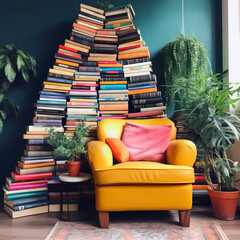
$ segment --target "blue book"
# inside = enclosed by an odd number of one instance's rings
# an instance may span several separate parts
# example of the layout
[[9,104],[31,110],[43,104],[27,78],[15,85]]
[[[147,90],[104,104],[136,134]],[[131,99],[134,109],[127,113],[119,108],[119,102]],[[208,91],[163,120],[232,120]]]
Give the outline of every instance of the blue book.
[[50,104],[60,105],[64,105],[65,107],[66,103],[66,100],[65,102],[63,101],[54,101],[48,100],[50,101],[46,100],[37,100],[37,103],[42,104],[48,104],[52,105]]
[[40,202],[30,203],[21,205],[15,206],[12,208],[14,211],[18,211],[31,208],[36,207],[48,205],[48,201],[42,201]]
[[100,90],[123,90],[127,89],[126,86],[126,84],[114,84],[112,85],[100,85]]
[[66,100],[66,96],[51,95],[46,95],[42,94],[39,96],[42,98],[47,98],[51,99],[51,98],[55,99]]
[[108,68],[100,68],[100,71],[121,71],[122,73],[122,68],[121,67],[113,68],[115,67],[110,67]]
[[119,97],[121,98],[100,98],[97,100],[102,101],[128,101],[129,100],[128,97],[121,97],[123,98]]
[[154,88],[157,86],[155,85],[150,85],[148,86],[144,86],[138,87],[128,88],[128,90],[134,90],[143,89],[150,88]]
[[51,95],[65,96],[67,95],[64,93],[55,92],[47,91],[40,91],[40,94]]
[[40,202],[42,201],[46,201],[48,200],[48,196],[38,196],[34,197],[30,197],[26,198],[18,199],[12,201],[12,205],[13,207],[27,204],[32,203]]
[[46,140],[42,139],[29,139],[28,142],[28,144],[36,145],[43,144],[48,144],[48,142]]
[[64,83],[68,84],[72,84],[72,80],[63,79],[59,78],[49,77],[48,76],[47,81],[51,82]]
[[23,159],[26,160],[32,160],[47,159],[53,159],[53,155],[49,155],[47,156],[30,156],[32,157],[28,156],[30,157],[26,156],[22,156]]

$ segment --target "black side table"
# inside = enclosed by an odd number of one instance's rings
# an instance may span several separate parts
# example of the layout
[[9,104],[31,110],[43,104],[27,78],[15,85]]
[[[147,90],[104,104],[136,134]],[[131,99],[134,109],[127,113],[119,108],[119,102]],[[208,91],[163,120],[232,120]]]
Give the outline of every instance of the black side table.
[[[76,177],[71,177],[66,173],[61,175],[60,174],[59,178],[61,186],[60,195],[60,211],[58,215],[58,218],[63,221],[81,221],[86,219],[89,215],[87,211],[84,207],[84,203],[81,190],[82,191],[81,186],[79,190],[77,187],[83,183],[89,182],[90,178],[91,180],[91,175],[87,173],[80,173],[80,175]],[[72,191],[76,190],[77,188],[79,191],[80,196],[78,206],[78,212],[70,212],[69,207],[69,205],[71,202],[69,198],[69,192]],[[63,192],[67,192],[67,197],[66,201],[67,206],[67,210],[65,213],[63,210],[63,204],[66,202],[63,202]]]

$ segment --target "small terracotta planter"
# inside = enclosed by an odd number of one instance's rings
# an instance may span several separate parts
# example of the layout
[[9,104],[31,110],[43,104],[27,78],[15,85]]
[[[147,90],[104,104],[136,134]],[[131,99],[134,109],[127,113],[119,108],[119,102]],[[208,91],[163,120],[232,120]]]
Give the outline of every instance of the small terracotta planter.
[[235,217],[237,207],[239,196],[239,190],[226,192],[224,191],[218,191],[212,190],[209,186],[208,188],[208,193],[210,197],[214,214],[215,217],[222,220],[233,220]]
[[82,165],[82,161],[78,161],[74,162],[70,161],[67,161],[66,164],[69,176],[72,177],[74,177],[79,176],[81,169]]

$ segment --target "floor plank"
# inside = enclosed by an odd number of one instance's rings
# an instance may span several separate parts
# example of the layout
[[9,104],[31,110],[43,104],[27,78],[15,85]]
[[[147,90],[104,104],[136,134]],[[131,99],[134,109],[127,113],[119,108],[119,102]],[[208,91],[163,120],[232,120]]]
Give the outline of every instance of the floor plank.
[[[58,220],[56,213],[43,214],[32,216],[15,219],[11,219],[1,208],[0,213],[0,240],[44,240],[52,228]],[[122,212],[110,213],[110,228],[111,226],[111,222],[150,222],[152,221],[167,222],[178,225],[178,211],[162,211],[160,212]],[[229,239],[230,240],[239,240],[240,232],[240,211],[237,212],[236,219],[233,221],[224,221],[215,219],[213,215],[212,210],[210,206],[194,206],[191,212],[191,222],[208,221],[214,221],[219,222],[223,230]],[[96,212],[94,209],[93,203],[91,203],[89,209],[90,217],[87,221],[90,225],[98,226],[98,217]]]

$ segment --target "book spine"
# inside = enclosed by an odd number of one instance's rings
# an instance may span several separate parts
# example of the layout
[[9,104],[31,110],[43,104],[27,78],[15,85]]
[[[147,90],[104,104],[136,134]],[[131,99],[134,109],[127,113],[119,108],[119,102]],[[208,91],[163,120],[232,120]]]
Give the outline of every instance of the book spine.
[[58,54],[60,54],[75,58],[79,59],[83,58],[79,55],[78,55],[71,53],[66,52],[59,50],[58,49]]
[[118,55],[118,58],[119,60],[124,59],[139,58],[143,57],[147,57],[151,58],[150,57],[149,51],[145,51],[143,52],[132,53],[126,54]]
[[[56,59],[56,63],[64,64],[67,65],[75,67],[79,67],[79,63],[75,63],[70,61],[58,59]],[[71,48],[72,50],[72,48],[60,45],[58,45],[62,47],[60,48],[70,51]],[[77,51],[72,51],[77,53],[79,52]],[[73,50],[75,50],[74,48]]]
[[136,94],[132,96],[133,100],[143,99],[154,98],[161,98],[162,96],[161,97],[161,92],[159,91],[157,92],[152,92],[146,93]]
[[96,34],[96,30],[89,27],[84,26],[76,23],[73,23],[73,27],[75,27],[81,30],[86,31],[91,33]]
[[124,65],[132,64],[144,62],[148,62],[150,60],[149,57],[142,57],[144,58],[129,59],[125,59],[121,60],[121,63]]
[[48,196],[48,191],[37,191],[35,192],[29,192],[23,193],[11,194],[7,194],[6,196],[8,201],[10,201],[20,199],[31,197],[40,196]]
[[108,77],[102,77],[101,75],[101,81],[125,81],[128,79],[124,77],[116,77],[112,78]]
[[48,76],[50,77],[61,78],[71,80],[75,79],[72,77],[74,76],[69,76],[61,74],[54,73],[50,73],[49,71]]
[[15,211],[18,211],[31,208],[42,206],[44,206],[48,204],[48,201],[41,201],[43,202],[32,203],[21,205],[13,207],[14,212]]
[[46,201],[48,200],[48,196],[37,196],[35,197],[31,197],[19,199],[13,200],[13,206],[25,205],[26,204],[38,202]]
[[9,191],[19,190],[28,189],[39,188],[43,187],[47,187],[48,183],[41,183],[37,184],[31,184],[21,185],[13,186],[9,186]]
[[140,105],[136,105],[132,106],[134,107],[134,110],[138,110],[138,111],[142,108],[157,107],[163,106],[163,104],[161,103],[156,103],[152,104],[148,104]]
[[139,83],[151,81],[157,82],[157,79],[155,74],[150,74],[152,75],[148,75],[138,76],[130,77],[129,80],[130,84]]
[[78,43],[92,47],[93,47],[94,44],[93,43],[79,38],[71,36],[70,39],[71,40]]
[[132,100],[132,104],[135,105],[136,105],[143,104],[141,105],[145,104],[149,104],[162,102],[162,98],[151,98],[147,99],[144,99]]
[[53,150],[53,147],[52,147],[48,145],[28,145],[27,143],[26,148],[26,150],[35,151],[48,151]]
[[108,104],[110,105],[100,105],[99,109],[100,111],[103,110],[128,110],[128,104],[118,104],[112,105]]
[[156,88],[156,85],[148,85],[150,86],[144,86],[134,87],[130,87],[128,88],[129,92],[131,90],[141,90],[142,88],[142,90],[150,88]]
[[98,67],[91,67],[83,66],[79,66],[79,72],[100,72],[100,68]]
[[94,37],[89,37],[91,36],[84,35],[80,33],[75,32],[71,32],[71,35],[78,38],[91,42],[94,42]]
[[121,90],[125,90],[126,89],[126,85],[124,84],[120,84],[122,85],[100,85],[100,90],[118,90],[116,89]]
[[47,81],[60,83],[71,84],[72,84],[72,80],[70,80],[59,78],[49,77],[48,76]]
[[156,85],[156,82],[154,81],[149,81],[149,82],[135,83],[128,84],[128,88],[141,87],[147,86]]
[[133,90],[128,91],[128,94],[131,95],[139,94],[144,93],[148,93],[157,92],[157,88],[149,88],[145,89]]

